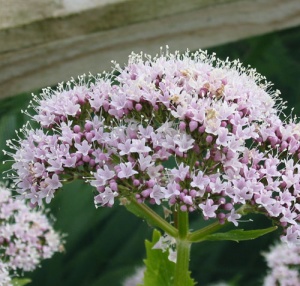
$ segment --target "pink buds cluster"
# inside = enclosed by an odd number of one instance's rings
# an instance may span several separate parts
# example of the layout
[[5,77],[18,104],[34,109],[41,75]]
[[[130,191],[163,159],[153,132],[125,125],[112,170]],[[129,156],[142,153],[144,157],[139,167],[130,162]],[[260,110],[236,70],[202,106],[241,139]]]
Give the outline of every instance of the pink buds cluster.
[[300,125],[293,120],[283,120],[279,117],[284,106],[278,96],[279,92],[270,90],[270,85],[256,70],[244,68],[239,61],[222,61],[203,51],[198,51],[193,54],[169,54],[153,57],[141,54],[131,54],[128,65],[123,68],[116,64],[112,72],[93,77],[83,76],[64,85],[59,85],[57,90],[45,89],[39,97],[35,97],[32,105],[37,113],[31,117],[40,125],[36,130],[29,124],[23,128],[24,139],[7,142],[17,152],[11,155],[15,161],[13,165],[14,179],[18,192],[33,203],[49,202],[64,182],[76,178],[84,179],[96,188],[95,204],[102,206],[112,206],[116,198],[134,196],[140,203],[147,202],[158,205],[164,202],[177,206],[183,211],[200,211],[206,219],[216,218],[222,223],[230,221],[237,225],[241,214],[236,210],[241,206],[247,206],[253,211],[264,213],[285,228],[285,240],[298,241],[300,233],[299,221],[300,167],[298,161],[300,157]]

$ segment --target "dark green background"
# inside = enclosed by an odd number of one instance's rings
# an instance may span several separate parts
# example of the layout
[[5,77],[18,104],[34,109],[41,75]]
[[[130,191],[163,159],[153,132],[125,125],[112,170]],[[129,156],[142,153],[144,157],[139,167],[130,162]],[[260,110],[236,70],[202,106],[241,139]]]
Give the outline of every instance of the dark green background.
[[[136,265],[141,265],[144,254],[144,238],[151,238],[151,228],[144,222],[135,217],[120,206],[116,206],[111,209],[105,208],[95,209],[93,202],[93,191],[86,185],[80,182],[73,182],[65,187],[55,198],[49,206],[53,214],[57,219],[55,223],[56,228],[67,234],[64,254],[56,254],[54,258],[43,262],[40,268],[33,273],[26,275],[32,278],[32,286],[98,286],[103,285],[116,286],[120,285],[125,276],[131,273]],[[218,57],[234,59],[238,58],[246,65],[250,64],[274,83],[274,88],[281,90],[283,99],[288,101],[289,110],[294,107],[294,114],[300,114],[300,28],[294,28],[213,48],[208,51],[216,52]],[[192,275],[200,285],[207,285],[213,281],[226,280],[236,281],[235,285],[252,286],[258,286],[266,270],[266,266],[260,254],[263,250],[267,250],[270,244],[279,236],[277,232],[252,241],[239,243],[229,242],[209,242],[193,245],[192,249],[191,264]],[[0,101],[0,149],[6,149],[5,140],[16,137],[14,130],[20,128],[28,118],[20,113],[20,109],[25,109],[31,97],[29,93],[16,96]],[[268,221],[259,217],[255,217],[255,222],[247,222],[240,224],[244,228],[266,227],[270,225]],[[199,217],[192,217],[192,227],[201,224]],[[1,173],[9,168],[10,162],[0,166]],[[7,159],[1,154],[1,161]]]

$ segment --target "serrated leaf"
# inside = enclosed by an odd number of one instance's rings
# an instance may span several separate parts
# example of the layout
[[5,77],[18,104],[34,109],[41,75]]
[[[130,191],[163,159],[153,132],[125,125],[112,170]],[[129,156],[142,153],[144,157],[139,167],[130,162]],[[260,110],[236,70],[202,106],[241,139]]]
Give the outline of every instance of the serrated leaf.
[[144,275],[144,282],[143,286],[159,286],[163,285],[168,286],[173,286],[173,280],[175,269],[176,264],[168,259],[168,251],[163,252],[162,250],[158,249],[153,249],[153,246],[157,243],[161,236],[160,232],[154,229],[151,243],[147,239],[145,242],[147,258],[144,261],[146,268]]
[[249,240],[255,239],[266,234],[276,230],[277,228],[276,226],[268,228],[256,230],[250,230],[246,231],[243,229],[237,229],[222,233],[216,233],[208,235],[203,238],[203,240],[217,241],[224,240],[230,240],[238,242],[240,241]]
[[13,279],[12,280],[12,285],[15,286],[22,286],[26,285],[31,282],[31,279],[25,278],[15,278]]
[[[168,251],[163,252],[161,249],[153,249],[153,246],[157,243],[161,236],[160,231],[154,230],[151,242],[147,240],[145,242],[147,257],[144,261],[146,268],[144,275],[144,283],[139,286],[162,286],[160,285],[169,286],[174,286],[174,280],[173,282],[175,272],[175,268],[176,264],[168,259],[168,255],[169,255]],[[194,281],[190,278],[188,284],[184,286],[193,286],[195,285]]]

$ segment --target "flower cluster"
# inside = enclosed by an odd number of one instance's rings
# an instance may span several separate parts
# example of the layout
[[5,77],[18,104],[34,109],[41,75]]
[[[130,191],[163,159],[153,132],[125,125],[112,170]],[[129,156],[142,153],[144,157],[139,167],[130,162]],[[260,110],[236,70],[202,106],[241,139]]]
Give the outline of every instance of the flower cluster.
[[56,252],[61,250],[62,248],[61,236],[56,232],[53,229],[49,222],[48,218],[41,211],[34,211],[22,201],[13,199],[12,197],[11,191],[3,187],[0,187],[0,285],[9,285],[10,281],[9,272],[18,270],[25,271],[33,271],[43,259],[50,258]]
[[265,214],[285,229],[284,240],[295,241],[299,239],[300,229],[297,223],[299,218],[300,170],[298,162],[300,155],[300,125],[292,119],[281,119],[284,103],[278,98],[279,92],[270,90],[271,84],[253,69],[243,67],[239,61],[222,61],[202,50],[191,54],[167,53],[152,58],[148,55],[132,54],[127,65],[123,69],[116,63],[113,72],[81,78],[58,86],[57,90],[45,89],[39,97],[34,97],[31,107],[35,108],[36,114],[30,115],[39,125],[39,129],[33,129],[29,123],[23,130],[25,138],[7,144],[17,152],[11,155],[15,161],[13,168],[17,190],[23,198],[30,199],[33,204],[51,200],[64,181],[82,178],[96,188],[95,204],[102,206],[112,206],[116,198],[133,196],[141,203],[146,201],[159,205],[163,202],[177,206],[183,211],[200,211],[206,220],[216,218],[222,223],[229,221],[236,225],[241,215],[240,207]]
[[299,269],[300,261],[300,246],[296,244],[289,245],[282,243],[277,243],[268,252],[264,254],[267,264],[270,269],[269,273],[264,279],[263,285],[266,286],[280,285],[281,286],[289,286],[300,285],[300,267]]
[[0,261],[0,285],[5,286],[11,286],[12,284],[12,280],[10,276],[9,271],[7,266],[4,262]]

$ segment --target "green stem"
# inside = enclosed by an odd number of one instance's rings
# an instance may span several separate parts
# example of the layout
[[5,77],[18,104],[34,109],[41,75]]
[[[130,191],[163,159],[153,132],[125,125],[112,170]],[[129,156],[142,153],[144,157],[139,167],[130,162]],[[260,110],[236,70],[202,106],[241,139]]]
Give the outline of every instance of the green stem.
[[179,210],[175,214],[177,218],[178,237],[176,241],[177,253],[177,258],[175,270],[174,286],[188,285],[190,277],[189,276],[189,269],[190,251],[191,243],[186,239],[189,232],[189,221],[188,212],[183,212]]
[[[204,241],[206,236],[215,232],[227,225],[229,222],[226,220],[224,224],[220,224],[219,221],[215,221],[215,222],[205,227],[194,232],[188,234],[187,236],[187,240],[192,243]],[[242,215],[242,216],[247,214],[253,212],[253,207],[248,205],[244,205],[238,209],[237,212],[238,213]]]
[[136,199],[132,197],[131,199],[131,197],[127,199],[131,202],[129,204],[125,204],[125,206],[128,210],[136,215],[136,216],[141,217],[147,221],[148,223],[161,229],[166,233],[175,238],[178,237],[178,230],[170,224],[144,203],[140,203],[136,201]]
[[204,240],[205,236],[206,236],[213,233],[223,227],[228,223],[226,222],[222,225],[217,221],[215,222],[205,227],[194,232],[188,234],[187,236],[187,240],[192,243],[196,242],[200,242]]
[[174,286],[178,286],[189,285],[189,278],[190,280],[189,273],[189,269],[190,251],[191,243],[185,240],[179,239],[177,239],[177,245],[176,243],[177,249],[177,259],[175,269]]
[[177,225],[178,233],[179,238],[185,239],[189,231],[189,219],[188,212],[184,212],[180,210],[179,210],[174,213],[174,216],[176,216]]

